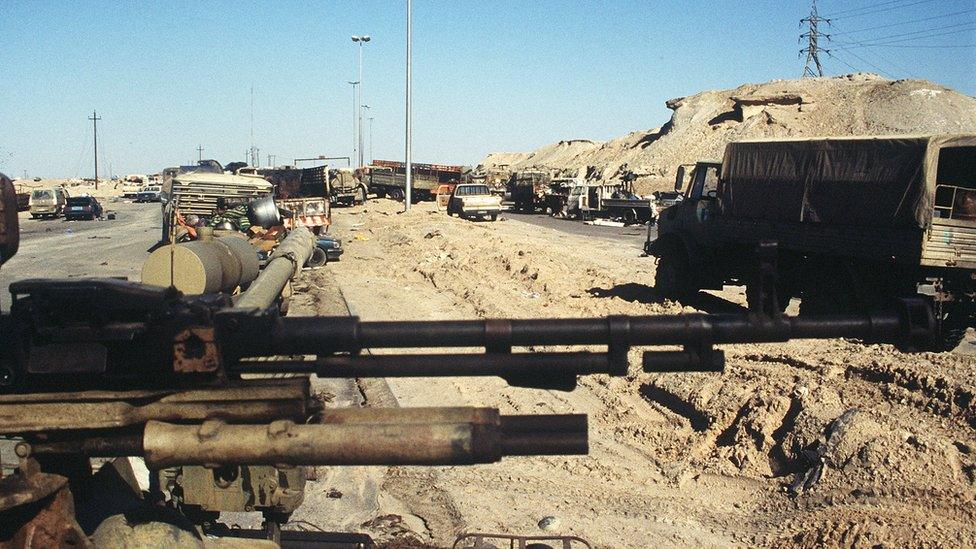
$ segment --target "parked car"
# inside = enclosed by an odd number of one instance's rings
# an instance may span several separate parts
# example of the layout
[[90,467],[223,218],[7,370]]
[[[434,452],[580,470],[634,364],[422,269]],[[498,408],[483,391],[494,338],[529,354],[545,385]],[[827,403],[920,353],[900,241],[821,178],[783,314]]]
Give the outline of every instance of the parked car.
[[306,264],[307,267],[315,268],[323,265],[330,261],[335,261],[339,260],[343,252],[340,239],[332,236],[317,236],[316,245]]
[[84,219],[93,220],[102,216],[103,211],[102,207],[94,197],[88,196],[68,198],[65,210],[65,216],[66,220],[71,220]]
[[455,187],[447,206],[448,215],[457,215],[462,218],[476,217],[489,218],[493,221],[496,220],[501,207],[501,199],[491,193],[487,185],[483,184],[460,184]]
[[51,187],[53,188],[35,189],[31,192],[29,200],[29,210],[32,218],[51,217],[57,218],[63,213],[68,196],[67,192],[61,187]]
[[160,202],[160,197],[161,187],[156,185],[146,185],[135,195],[134,202],[140,203],[147,202]]

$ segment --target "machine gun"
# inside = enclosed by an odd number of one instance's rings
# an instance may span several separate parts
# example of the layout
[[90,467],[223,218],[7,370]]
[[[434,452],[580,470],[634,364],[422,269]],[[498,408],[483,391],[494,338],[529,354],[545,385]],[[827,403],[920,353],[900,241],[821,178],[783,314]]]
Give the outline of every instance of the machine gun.
[[[714,344],[843,337],[892,342],[908,347],[931,333],[932,317],[926,306],[908,302],[900,309],[870,315],[812,318],[750,315],[617,316],[581,319],[365,322],[353,317],[282,317],[272,305],[273,292],[308,258],[302,243],[284,245],[244,295],[235,300],[226,295],[184,296],[178,290],[109,279],[71,280],[26,280],[11,284],[12,310],[0,317],[0,438],[15,439],[20,472],[0,480],[0,540],[35,534],[42,511],[62,518],[50,535],[61,540],[84,540],[99,524],[66,513],[66,486],[83,493],[92,457],[140,456],[155,474],[151,495],[160,499],[164,490],[186,515],[231,509],[219,506],[221,489],[236,495],[241,510],[264,510],[271,538],[281,536],[280,524],[300,502],[304,476],[299,465],[458,465],[493,462],[507,456],[587,454],[588,448],[586,415],[504,415],[492,408],[328,409],[312,395],[309,374],[335,378],[471,376],[499,376],[513,386],[573,390],[580,375],[627,375],[630,349],[663,344],[681,349],[643,352],[644,372],[722,371],[725,356]],[[16,252],[16,220],[3,205],[0,209],[0,261]],[[402,353],[402,349],[471,348],[471,353]],[[551,345],[562,350],[532,352],[518,349]],[[396,350],[397,354],[366,354],[365,350]],[[296,230],[296,241],[312,241]]]

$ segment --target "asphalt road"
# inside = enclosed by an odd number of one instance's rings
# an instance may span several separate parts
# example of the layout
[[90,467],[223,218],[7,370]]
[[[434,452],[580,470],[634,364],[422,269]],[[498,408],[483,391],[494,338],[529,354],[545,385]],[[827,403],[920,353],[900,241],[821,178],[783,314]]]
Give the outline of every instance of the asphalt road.
[[21,239],[18,254],[0,268],[0,307],[8,311],[11,301],[8,286],[13,281],[32,278],[118,277],[139,281],[142,263],[148,255],[147,249],[158,241],[161,229],[161,212],[158,204],[136,204],[124,202],[102,201],[105,212],[116,212],[116,220],[103,219],[94,221],[34,220],[24,211],[19,218]]
[[[611,241],[628,246],[632,245],[639,250],[643,250],[643,246],[647,236],[648,227],[644,225],[636,225],[624,227],[618,227],[594,225],[589,225],[577,220],[555,218],[543,213],[519,213],[512,211],[505,211],[502,216],[510,219],[551,229],[570,234],[591,238],[596,238]],[[655,228],[651,227],[652,239],[656,234]]]

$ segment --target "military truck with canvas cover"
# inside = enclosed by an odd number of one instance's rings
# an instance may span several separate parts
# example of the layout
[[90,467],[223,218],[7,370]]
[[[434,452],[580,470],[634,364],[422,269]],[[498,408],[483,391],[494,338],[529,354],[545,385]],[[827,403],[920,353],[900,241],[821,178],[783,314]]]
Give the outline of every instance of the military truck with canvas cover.
[[[468,181],[471,177],[467,169],[462,166],[412,163],[412,202],[436,200],[437,189],[442,185],[454,185]],[[369,191],[381,198],[386,197],[399,201],[404,201],[406,194],[406,165],[402,162],[382,160],[375,160],[371,165],[365,169]]]
[[[940,347],[953,348],[976,317],[976,135],[937,135],[931,136],[867,137],[738,142],[727,145],[722,162],[698,162],[683,201],[662,212],[655,240],[649,232],[645,250],[659,259],[655,286],[667,297],[684,299],[702,289],[721,289],[724,284],[745,284],[752,307],[761,297],[761,272],[758,250],[775,246],[775,293],[779,308],[784,308],[792,296],[801,298],[801,314],[841,312],[857,308],[871,308],[895,297],[919,294],[926,295],[941,326]],[[679,168],[676,190],[682,188],[685,169]]]

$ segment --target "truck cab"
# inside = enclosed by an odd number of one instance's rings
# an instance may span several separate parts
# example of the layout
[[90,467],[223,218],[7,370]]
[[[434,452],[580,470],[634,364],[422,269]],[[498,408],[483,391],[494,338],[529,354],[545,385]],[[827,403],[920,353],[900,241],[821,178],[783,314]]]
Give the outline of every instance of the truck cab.
[[[678,235],[689,235],[697,240],[704,236],[703,222],[715,215],[718,209],[718,183],[721,170],[721,162],[713,160],[705,160],[692,164],[678,166],[673,190],[683,198],[672,205],[657,212],[657,228],[649,227],[644,251],[650,255],[658,256],[664,247],[670,245],[668,241],[675,238],[685,238]],[[652,233],[657,237],[652,241]]]

